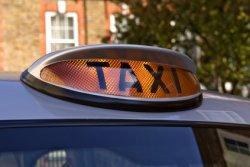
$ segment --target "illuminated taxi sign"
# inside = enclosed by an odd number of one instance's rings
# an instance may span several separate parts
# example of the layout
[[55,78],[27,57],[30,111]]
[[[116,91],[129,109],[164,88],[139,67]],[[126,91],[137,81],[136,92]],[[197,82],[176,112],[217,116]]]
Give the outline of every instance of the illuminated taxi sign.
[[200,89],[196,77],[192,73],[185,70],[172,67],[165,65],[161,65],[149,62],[133,61],[107,60],[105,59],[79,59],[77,60],[71,60],[54,63],[43,68],[41,72],[41,79],[46,82],[60,86],[71,88],[81,91],[119,96],[147,98],[157,98],[180,97],[187,96],[199,93]]
[[84,47],[53,53],[44,57],[35,63],[27,70],[23,74],[21,79],[27,84],[32,87],[50,95],[80,103],[110,108],[135,110],[135,109],[163,111],[198,106],[202,99],[198,80],[194,74],[195,70],[194,66],[188,57],[169,50],[151,47],[128,45],[104,45],[96,46]]

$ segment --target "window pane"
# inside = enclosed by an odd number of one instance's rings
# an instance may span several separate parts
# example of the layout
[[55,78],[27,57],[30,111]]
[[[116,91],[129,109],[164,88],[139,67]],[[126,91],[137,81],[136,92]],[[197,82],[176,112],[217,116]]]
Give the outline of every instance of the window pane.
[[57,30],[53,30],[52,28],[51,32],[53,40],[54,39],[59,39],[60,37],[59,31]]
[[51,167],[76,167],[80,166],[93,167],[154,167],[181,166],[202,166],[202,162],[192,129],[184,127],[159,127],[119,126],[115,127],[87,126],[81,126],[77,127],[51,127],[14,129],[0,130],[0,163],[3,167],[7,165],[11,156],[15,156],[10,162],[16,163],[16,159],[22,166]]
[[55,43],[51,44],[51,51],[55,51],[59,49],[59,44],[53,44]]
[[74,39],[74,31],[72,30],[68,30],[69,35],[68,38],[70,39]]
[[66,36],[65,31],[66,30],[59,30],[59,33],[60,35],[58,39],[66,39],[65,36],[66,38],[65,34]]
[[51,18],[51,29],[52,39],[74,39],[73,19],[72,17],[67,17],[63,15],[57,15]]
[[52,24],[51,29],[52,39],[66,39],[65,31],[67,27],[66,27],[65,23],[65,19],[66,17],[62,15],[63,16],[59,15],[57,15],[51,18],[51,26]]
[[74,47],[76,45],[73,43],[69,43],[65,46],[70,47]]
[[52,43],[51,46],[51,51],[54,51],[66,48],[73,47],[76,45],[73,43]]
[[52,17],[51,18],[51,23],[52,27],[55,26],[57,26],[56,17],[56,16]]
[[249,166],[250,162],[250,155],[246,149],[244,153],[238,152],[233,152],[224,147],[225,142],[230,145],[235,145],[238,141],[249,145],[250,141],[250,133],[249,129],[237,127],[232,127],[224,129],[213,128],[193,127],[148,126],[82,126],[77,126],[50,127],[14,128],[0,128],[0,162],[1,166],[25,166],[49,167],[68,166],[115,167],[145,167],[190,166],[190,167],[211,166],[221,167],[228,166]]
[[59,16],[59,26],[63,28],[64,26],[65,28],[65,16],[63,15],[57,15],[58,18]]
[[72,17],[68,17],[68,27],[73,27],[73,18]]

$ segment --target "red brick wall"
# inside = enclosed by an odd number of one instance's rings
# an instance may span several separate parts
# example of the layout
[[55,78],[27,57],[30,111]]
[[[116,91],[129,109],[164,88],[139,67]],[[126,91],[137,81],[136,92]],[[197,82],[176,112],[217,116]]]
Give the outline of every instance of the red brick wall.
[[1,35],[1,54],[0,52],[1,58],[1,70],[8,71],[22,71],[26,68],[40,56],[39,51],[39,19],[39,5],[38,0],[0,0],[0,9],[1,31],[0,29]]
[[87,26],[86,24],[87,30],[87,43],[85,44],[95,44],[102,43],[102,39],[107,37],[110,36],[109,29],[109,25],[110,21],[109,18],[110,14],[117,12],[121,11],[120,10],[119,6],[107,0],[85,0],[86,4]]

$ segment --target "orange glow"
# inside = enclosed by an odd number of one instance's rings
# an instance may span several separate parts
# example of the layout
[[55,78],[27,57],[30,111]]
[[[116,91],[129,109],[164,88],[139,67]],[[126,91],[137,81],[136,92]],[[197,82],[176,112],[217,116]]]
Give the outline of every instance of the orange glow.
[[151,98],[159,98],[182,97],[196,94],[200,92],[200,88],[199,83],[194,74],[188,71],[181,69],[172,67],[168,65],[162,65],[149,62],[139,61],[127,61],[104,59],[78,59],[74,60],[70,60],[53,63],[43,68],[40,74],[42,80],[55,85],[74,89],[80,91],[110,95],[130,97]]

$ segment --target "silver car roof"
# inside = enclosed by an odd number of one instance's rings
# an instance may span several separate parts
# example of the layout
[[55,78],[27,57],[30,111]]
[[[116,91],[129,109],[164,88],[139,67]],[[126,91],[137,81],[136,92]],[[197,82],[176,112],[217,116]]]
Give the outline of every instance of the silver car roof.
[[25,85],[18,80],[11,80],[0,80],[0,104],[1,108],[0,113],[0,121],[40,120],[121,120],[144,121],[161,121],[168,122],[175,121],[182,122],[217,123],[228,123],[250,125],[250,100],[245,99],[234,96],[227,96],[204,91],[203,94],[203,101],[200,107],[183,111],[171,112],[139,112],[115,110],[88,106],[65,101],[43,94]]

